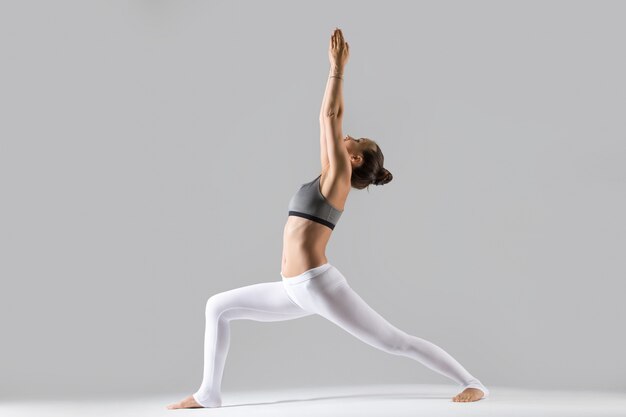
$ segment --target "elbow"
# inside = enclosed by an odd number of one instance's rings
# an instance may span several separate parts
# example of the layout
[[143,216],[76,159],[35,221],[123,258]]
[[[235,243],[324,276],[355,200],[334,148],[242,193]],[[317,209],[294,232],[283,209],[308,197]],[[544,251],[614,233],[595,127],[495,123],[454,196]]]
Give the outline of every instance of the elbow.
[[326,119],[337,118],[342,116],[343,112],[341,108],[337,107],[330,107],[324,111],[322,118],[326,120]]
[[332,113],[325,116],[324,118],[327,122],[329,120],[342,119],[343,113],[341,112],[335,112],[337,113]]

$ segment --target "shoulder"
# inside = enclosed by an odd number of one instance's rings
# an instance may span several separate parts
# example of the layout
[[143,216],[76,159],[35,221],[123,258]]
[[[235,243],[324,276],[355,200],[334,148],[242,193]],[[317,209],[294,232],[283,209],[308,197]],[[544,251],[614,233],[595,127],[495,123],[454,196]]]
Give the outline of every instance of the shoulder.
[[345,170],[334,170],[330,168],[322,171],[319,181],[320,185],[320,191],[325,198],[335,207],[336,207],[342,211],[351,188],[351,171]]
[[331,184],[336,187],[342,187],[351,184],[351,168],[335,168],[331,166],[327,166],[323,168],[319,178],[320,178],[320,183],[324,181],[324,184]]

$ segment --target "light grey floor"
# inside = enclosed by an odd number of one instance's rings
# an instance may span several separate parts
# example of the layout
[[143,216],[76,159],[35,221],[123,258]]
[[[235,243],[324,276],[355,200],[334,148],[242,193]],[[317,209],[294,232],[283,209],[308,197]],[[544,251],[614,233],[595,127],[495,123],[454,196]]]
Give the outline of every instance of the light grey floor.
[[223,392],[223,407],[212,409],[166,410],[165,406],[184,397],[190,393],[175,393],[171,395],[128,399],[112,399],[69,401],[56,400],[46,401],[13,401],[3,400],[0,404],[0,416],[5,417],[74,417],[125,416],[142,417],[207,415],[214,416],[270,416],[274,417],[351,416],[360,417],[379,416],[430,416],[496,416],[500,417],[517,416],[524,417],[579,416],[592,417],[609,416],[626,416],[626,393],[608,393],[589,391],[539,391],[500,387],[490,387],[491,393],[488,398],[473,403],[455,403],[450,400],[459,390],[452,386],[411,384],[413,385],[394,385],[306,388],[275,391]]

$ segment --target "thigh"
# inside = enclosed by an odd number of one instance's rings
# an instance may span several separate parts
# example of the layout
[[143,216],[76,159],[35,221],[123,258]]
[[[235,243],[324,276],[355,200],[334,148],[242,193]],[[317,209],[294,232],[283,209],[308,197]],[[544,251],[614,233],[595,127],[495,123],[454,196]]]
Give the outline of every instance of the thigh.
[[406,341],[407,334],[393,325],[367,303],[359,294],[354,291],[346,281],[341,283],[322,293],[316,294],[316,312],[367,344],[380,349],[389,350],[402,346]]
[[247,319],[259,321],[277,321],[293,319],[313,314],[302,309],[290,299],[281,281],[270,282],[258,283],[229,290],[211,296],[207,302],[206,309],[207,315],[216,316],[229,320],[234,319]]

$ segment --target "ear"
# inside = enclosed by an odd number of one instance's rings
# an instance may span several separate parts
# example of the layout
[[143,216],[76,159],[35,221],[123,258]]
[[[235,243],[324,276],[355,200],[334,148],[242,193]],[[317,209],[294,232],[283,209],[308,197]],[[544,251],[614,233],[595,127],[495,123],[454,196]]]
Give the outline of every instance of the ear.
[[352,155],[352,159],[353,159],[357,167],[361,165],[363,161],[363,157],[362,154],[355,154],[357,155]]

